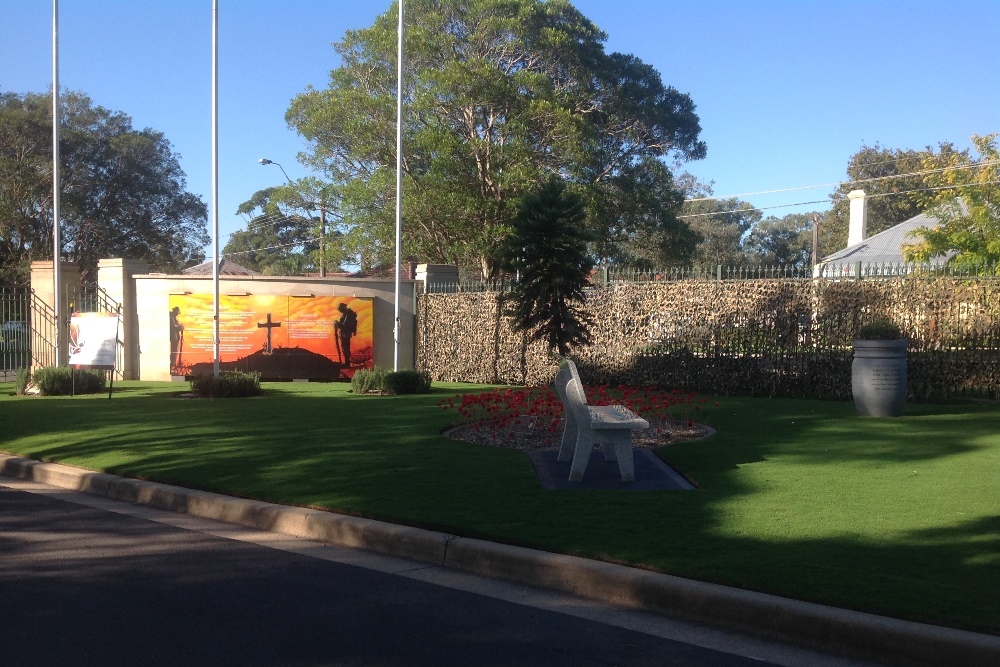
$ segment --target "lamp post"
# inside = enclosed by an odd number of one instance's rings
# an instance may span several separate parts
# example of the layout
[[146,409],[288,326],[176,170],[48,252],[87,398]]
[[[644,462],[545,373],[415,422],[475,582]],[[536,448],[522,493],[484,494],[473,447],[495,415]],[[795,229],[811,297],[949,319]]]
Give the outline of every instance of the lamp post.
[[[321,222],[320,253],[320,277],[326,277],[325,246],[326,224],[325,208],[321,204],[320,208]],[[279,167],[289,184],[294,187],[293,182],[279,163],[266,158],[261,158],[257,161],[263,166],[274,164]],[[311,221],[315,222],[312,217],[307,208],[307,213]]]

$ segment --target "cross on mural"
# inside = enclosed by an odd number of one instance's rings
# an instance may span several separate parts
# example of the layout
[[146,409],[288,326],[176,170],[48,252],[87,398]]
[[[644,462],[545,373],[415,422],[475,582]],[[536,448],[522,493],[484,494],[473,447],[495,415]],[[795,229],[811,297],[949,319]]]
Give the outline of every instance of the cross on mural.
[[257,328],[266,328],[267,337],[266,342],[265,352],[269,354],[272,352],[272,329],[275,327],[281,327],[281,322],[272,322],[272,313],[268,312],[267,315],[266,322],[257,322]]

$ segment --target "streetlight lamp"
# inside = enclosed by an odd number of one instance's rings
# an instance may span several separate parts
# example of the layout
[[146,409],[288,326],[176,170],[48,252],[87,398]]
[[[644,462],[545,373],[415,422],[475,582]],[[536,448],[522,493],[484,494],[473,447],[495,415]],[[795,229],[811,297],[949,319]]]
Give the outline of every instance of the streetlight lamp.
[[290,185],[294,185],[292,181],[288,176],[282,166],[278,163],[266,158],[259,158],[258,163],[264,166],[272,164],[279,166],[279,168],[285,176],[288,181]]
[[[320,251],[320,277],[326,277],[325,246],[326,224],[325,207],[320,206],[321,224]],[[279,167],[290,185],[294,187],[294,184],[281,165],[278,163],[266,158],[261,158],[257,161],[263,166],[274,164]],[[307,207],[307,213],[311,221],[315,222]]]

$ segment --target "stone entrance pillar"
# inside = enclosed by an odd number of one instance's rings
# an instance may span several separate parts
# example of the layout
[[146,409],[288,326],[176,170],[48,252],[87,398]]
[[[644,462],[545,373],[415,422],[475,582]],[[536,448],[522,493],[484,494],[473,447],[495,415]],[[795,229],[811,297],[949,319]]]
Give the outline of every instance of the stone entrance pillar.
[[119,337],[123,344],[122,378],[126,380],[138,380],[140,371],[139,329],[134,275],[148,273],[148,263],[142,260],[117,259],[101,259],[98,263],[98,285],[112,299],[119,303],[122,309],[122,330]]
[[[70,314],[65,293],[79,291],[81,282],[79,267],[76,263],[61,262],[61,283],[63,295],[55,295],[54,261],[40,260],[31,263],[30,285],[36,299],[41,302],[40,307],[45,312],[37,312],[34,307],[31,315],[32,329],[32,370],[56,363],[55,347],[58,340],[62,341],[58,358],[65,363],[68,358],[68,346]],[[61,322],[54,322],[57,298],[61,299]],[[61,331],[62,335],[57,337],[57,331]]]

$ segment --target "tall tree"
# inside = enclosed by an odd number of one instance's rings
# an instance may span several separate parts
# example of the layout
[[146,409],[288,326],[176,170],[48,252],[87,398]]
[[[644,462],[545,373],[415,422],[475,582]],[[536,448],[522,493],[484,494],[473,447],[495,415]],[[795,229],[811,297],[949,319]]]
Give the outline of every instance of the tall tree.
[[283,206],[277,188],[272,187],[256,192],[250,199],[239,206],[237,213],[247,218],[247,229],[232,234],[223,251],[224,256],[241,265],[267,275],[296,275],[315,270],[314,258],[310,255],[319,249],[319,239],[314,221],[301,215],[291,207]]
[[743,247],[745,236],[754,225],[760,221],[762,214],[748,203],[735,198],[714,198],[713,183],[702,183],[689,173],[684,173],[679,178],[684,198],[679,218],[688,224],[694,245],[687,259],[691,263],[702,265],[739,265],[747,262]]
[[[565,0],[410,0],[407,5],[404,143],[404,252],[435,262],[480,265],[487,276],[498,271],[497,250],[510,232],[519,201],[554,174],[570,183],[590,210],[586,224],[594,236],[592,251],[600,258],[618,258],[638,232],[655,232],[667,238],[685,228],[674,216],[678,202],[668,194],[676,189],[662,158],[695,159],[705,156],[698,119],[690,97],[664,85],[656,71],[633,56],[604,52],[605,35]],[[285,119],[311,143],[304,161],[323,175],[336,191],[345,228],[345,245],[388,260],[393,250],[394,233],[396,54],[396,8],[379,17],[371,28],[348,32],[334,47],[341,61],[325,90],[309,90],[294,99]]]
[[919,192],[927,186],[925,170],[945,163],[950,159],[969,160],[968,151],[957,151],[951,143],[940,143],[937,150],[929,146],[922,150],[892,149],[865,145],[849,159],[847,170],[848,181],[838,187],[830,197],[833,205],[822,224],[822,254],[829,254],[846,246],[849,226],[849,201],[846,196],[851,190],[862,189],[869,195],[867,221],[868,235],[873,235],[924,212],[928,206]]
[[500,256],[503,268],[518,277],[504,299],[505,310],[513,318],[515,329],[529,332],[530,340],[545,340],[551,352],[568,355],[572,346],[589,342],[589,316],[584,307],[584,289],[588,282],[593,263],[587,251],[589,236],[584,230],[586,214],[582,199],[568,190],[563,182],[553,177],[534,194],[525,197],[513,222],[513,231],[501,248]]
[[924,262],[951,250],[958,251],[953,261],[964,263],[1000,263],[1000,151],[997,146],[997,133],[984,136],[975,135],[971,138],[980,156],[970,164],[961,153],[953,153],[925,161],[925,168],[934,170],[926,179],[931,188],[923,194],[923,203],[930,207],[930,213],[942,221],[934,229],[917,230],[915,243],[904,246],[904,255],[908,261]]
[[771,215],[753,226],[745,242],[745,250],[749,259],[756,264],[775,265],[805,269],[812,265],[812,230],[814,213],[787,214],[780,218]]
[[[186,190],[185,176],[167,138],[150,128],[134,130],[130,116],[97,106],[83,93],[67,92],[60,96],[61,218],[62,257],[80,264],[83,276],[95,275],[97,259],[118,256],[147,260],[154,271],[173,271],[201,260],[203,246],[208,243],[206,203]],[[52,144],[51,95],[0,93],[0,278],[23,283],[31,260],[52,258]]]

